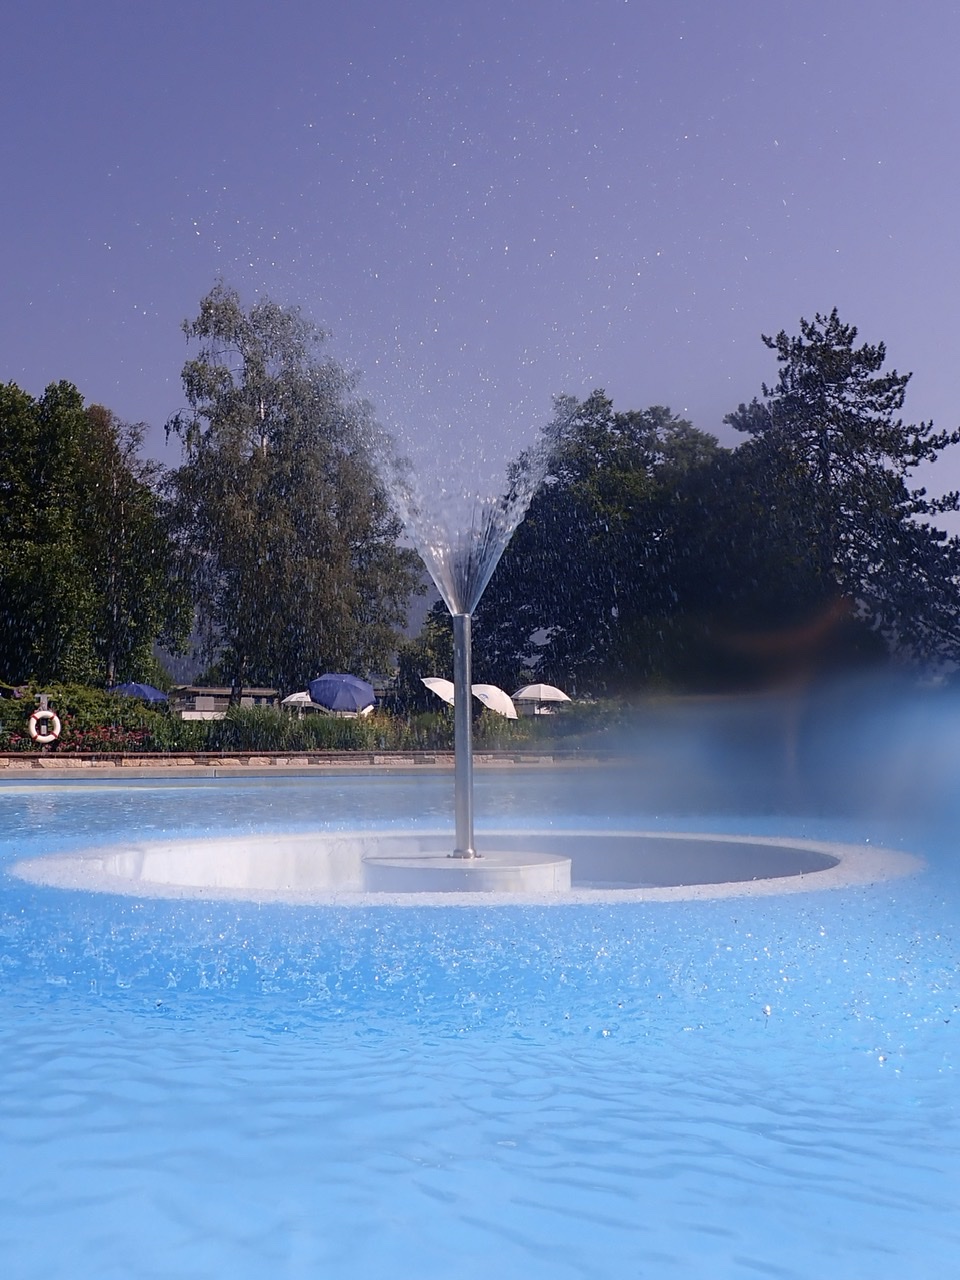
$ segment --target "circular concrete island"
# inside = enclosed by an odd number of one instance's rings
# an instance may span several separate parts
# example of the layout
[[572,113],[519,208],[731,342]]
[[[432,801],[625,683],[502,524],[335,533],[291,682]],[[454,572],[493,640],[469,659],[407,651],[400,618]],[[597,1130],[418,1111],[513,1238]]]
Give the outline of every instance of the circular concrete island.
[[674,832],[568,830],[478,833],[479,858],[452,858],[450,833],[396,832],[317,832],[134,843],[22,860],[10,868],[19,878],[56,887],[137,896],[225,898],[310,904],[335,903],[455,904],[530,901],[560,904],[595,901],[662,900],[809,891],[870,883],[916,872],[923,864],[913,855],[874,847],[778,837]]

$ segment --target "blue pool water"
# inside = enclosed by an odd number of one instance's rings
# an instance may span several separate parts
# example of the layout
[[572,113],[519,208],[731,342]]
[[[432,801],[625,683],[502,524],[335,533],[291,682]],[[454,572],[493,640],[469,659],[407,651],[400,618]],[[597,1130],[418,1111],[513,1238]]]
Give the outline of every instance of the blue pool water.
[[[609,824],[879,842],[923,855],[924,872],[880,885],[761,899],[583,906],[305,908],[91,896],[0,878],[0,1260],[10,1280],[263,1280],[267,1277],[582,1278],[632,1277],[927,1278],[951,1274],[960,1248],[958,869],[949,823],[833,809],[745,812],[721,796],[659,814],[642,788],[608,771],[519,771],[477,777],[479,826]],[[450,824],[450,778],[359,775],[333,778],[0,784],[0,861],[156,835]]]

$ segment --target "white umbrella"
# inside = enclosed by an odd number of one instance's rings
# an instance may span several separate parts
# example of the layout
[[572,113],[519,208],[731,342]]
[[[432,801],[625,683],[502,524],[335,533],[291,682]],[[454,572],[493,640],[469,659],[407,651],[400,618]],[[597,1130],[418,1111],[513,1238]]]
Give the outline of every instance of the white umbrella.
[[442,678],[426,677],[420,679],[425,686],[450,705],[454,705],[454,686],[453,682]]
[[569,696],[557,687],[541,683],[525,685],[512,695],[514,700],[546,702],[552,701],[557,702],[570,701]]
[[289,695],[283,699],[281,705],[290,706],[310,705],[312,700],[308,691],[304,690]]
[[513,703],[508,694],[497,686],[485,684],[472,684],[472,693],[488,708],[509,719],[517,719],[518,715]]

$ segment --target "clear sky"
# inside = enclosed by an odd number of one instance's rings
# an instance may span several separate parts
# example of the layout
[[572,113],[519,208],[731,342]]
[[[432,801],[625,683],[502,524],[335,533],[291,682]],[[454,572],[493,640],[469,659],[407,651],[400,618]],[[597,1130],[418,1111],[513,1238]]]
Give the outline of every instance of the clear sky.
[[[151,423],[150,450],[164,457],[163,422],[183,405],[178,374],[188,349],[179,327],[219,276],[251,301],[260,294],[298,305],[332,333],[331,344],[387,422],[423,436],[433,452],[482,449],[503,462],[531,439],[556,393],[604,387],[622,410],[663,402],[729,442],[722,416],[775,379],[776,363],[759,338],[836,305],[867,341],[885,340],[892,366],[914,372],[908,416],[960,423],[958,220],[960,201],[960,7],[952,0],[727,0],[138,0],[5,0],[0,85],[0,376],[38,395],[49,380],[66,378],[125,418]],[[933,489],[960,484],[960,455],[942,461]]]

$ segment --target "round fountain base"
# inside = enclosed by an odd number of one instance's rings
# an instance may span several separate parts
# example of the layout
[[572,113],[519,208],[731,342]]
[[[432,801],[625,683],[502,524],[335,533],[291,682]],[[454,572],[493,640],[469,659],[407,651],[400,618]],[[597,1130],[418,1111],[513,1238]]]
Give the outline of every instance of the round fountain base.
[[799,892],[872,883],[918,871],[923,863],[909,854],[875,847],[779,837],[676,832],[571,830],[482,832],[481,856],[473,859],[452,858],[450,833],[393,830],[298,832],[130,843],[21,860],[9,869],[30,882],[65,888],[146,897],[223,898],[303,904],[468,904],[524,901],[545,903],[648,901]]
[[369,892],[403,893],[408,892],[485,892],[490,893],[549,894],[569,891],[571,884],[571,858],[540,852],[498,850],[471,858],[458,857],[436,853],[407,856],[384,854],[367,854],[363,860],[364,887]]

